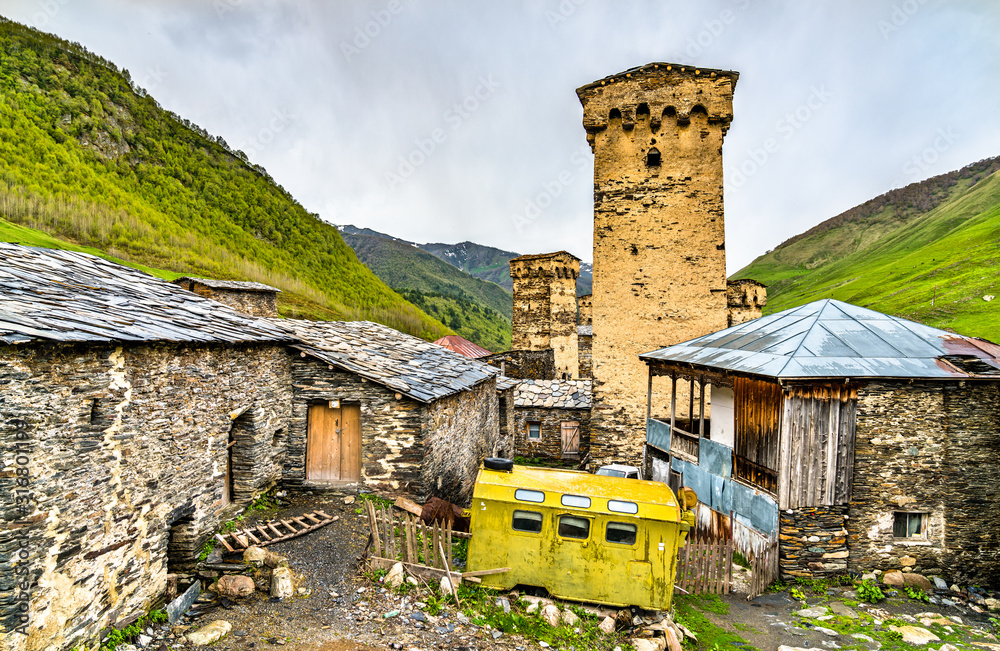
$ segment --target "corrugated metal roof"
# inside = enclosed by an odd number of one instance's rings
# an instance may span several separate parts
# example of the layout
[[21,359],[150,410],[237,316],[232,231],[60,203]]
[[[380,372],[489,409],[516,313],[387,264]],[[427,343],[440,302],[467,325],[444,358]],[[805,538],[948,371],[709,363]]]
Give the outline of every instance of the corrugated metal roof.
[[433,342],[435,344],[467,357],[474,359],[487,356],[492,354],[492,352],[458,335],[450,335],[441,338]]
[[[965,337],[832,299],[825,299],[754,320],[686,342],[641,355],[641,359],[667,361],[779,378],[838,378],[871,377],[916,378],[992,377],[994,367],[1000,375],[1000,346],[978,339]],[[963,370],[963,360],[981,360],[976,372]]]
[[180,284],[186,282],[193,282],[198,283],[213,289],[245,291],[281,293],[280,289],[259,282],[247,281],[221,280],[184,276],[171,281],[176,284]]
[[271,321],[289,329],[302,343],[293,346],[311,356],[341,369],[354,373],[399,392],[421,402],[430,402],[466,390],[499,373],[499,369],[465,357],[439,346],[380,324],[364,321],[342,322],[328,322],[289,320]]
[[290,339],[287,333],[266,320],[239,313],[229,307],[186,291],[177,286],[144,273],[85,253],[28,247],[0,242],[0,342],[15,343],[42,340],[72,342],[153,341],[234,343],[261,341],[286,341]]

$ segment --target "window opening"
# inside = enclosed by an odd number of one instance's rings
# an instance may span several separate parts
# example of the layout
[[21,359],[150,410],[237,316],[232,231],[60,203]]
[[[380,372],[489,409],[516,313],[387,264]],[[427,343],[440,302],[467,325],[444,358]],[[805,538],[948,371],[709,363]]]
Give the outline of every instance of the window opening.
[[545,498],[544,492],[525,489],[517,489],[515,492],[515,499],[525,501],[539,503],[544,502]]
[[558,535],[562,537],[582,540],[589,538],[590,522],[588,519],[567,515],[561,515],[559,518]]
[[927,513],[894,512],[894,517],[893,536],[899,538],[922,537],[926,537],[926,527]]
[[514,510],[512,520],[512,528],[517,531],[536,533],[542,532],[542,523],[543,517],[541,513],[519,510]]
[[540,422],[530,422],[527,424],[528,434],[528,440],[540,440],[541,436],[540,427]]
[[590,508],[591,504],[591,499],[585,496],[571,495],[566,494],[561,496],[561,505],[566,506],[580,508]]
[[637,529],[636,525],[626,523],[612,522],[608,522],[606,529],[606,541],[613,543],[631,545],[636,542],[637,534]]
[[646,165],[651,167],[656,166],[660,166],[661,162],[661,155],[657,148],[651,147],[647,153]]
[[633,502],[613,500],[609,500],[608,505],[608,510],[614,512],[630,514],[635,514],[638,512],[638,508],[637,504]]

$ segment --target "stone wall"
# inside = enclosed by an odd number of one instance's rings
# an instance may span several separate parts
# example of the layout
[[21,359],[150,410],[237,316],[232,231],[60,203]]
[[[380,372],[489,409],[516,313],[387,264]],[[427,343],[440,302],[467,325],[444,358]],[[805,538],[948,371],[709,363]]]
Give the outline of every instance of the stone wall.
[[514,410],[514,387],[503,391],[498,391],[498,418],[500,435],[495,456],[511,459],[515,453],[514,430],[515,417]]
[[351,373],[331,368],[327,364],[310,357],[296,357],[292,365],[294,396],[284,468],[284,483],[293,488],[307,486],[305,471],[309,405],[338,400],[343,404],[360,404],[362,445],[362,481],[367,487],[382,493],[420,495],[424,490],[421,474],[424,452],[423,430],[427,408],[425,404],[401,395],[397,400],[395,391]]
[[[514,426],[515,455],[531,458],[539,457],[553,459],[562,459],[561,423],[567,421],[578,421],[580,426],[580,451],[579,458],[583,458],[591,449],[590,409],[565,409],[538,407],[515,407]],[[527,426],[529,422],[539,422],[541,429],[541,439],[537,441],[529,441],[527,437]]]
[[579,334],[578,339],[579,378],[593,378],[592,357],[592,335],[586,334]]
[[[28,637],[14,632],[0,635],[2,651],[67,648],[93,638],[111,622],[148,609],[165,590],[169,548],[175,555],[170,561],[188,562],[219,523],[240,506],[225,507],[222,500],[230,433],[235,433],[236,450],[245,453],[234,478],[237,499],[245,500],[276,482],[283,449],[279,432],[286,427],[290,402],[289,359],[284,346],[146,345],[122,346],[43,345],[0,346],[0,442],[0,519],[14,525],[0,530],[0,629],[10,631],[21,625],[15,603],[28,593]],[[12,580],[30,577],[27,592]]]
[[766,305],[767,297],[766,286],[752,279],[743,279],[727,282],[728,327],[731,327],[758,318],[762,315],[762,308]]
[[513,283],[513,305],[512,350],[554,350],[555,377],[578,377],[576,280],[579,274],[579,259],[565,252],[521,256],[510,261],[510,271]]
[[240,312],[254,316],[263,317],[277,317],[277,294],[273,292],[256,292],[216,289],[210,290],[210,294],[202,294],[212,299],[229,306]]
[[848,566],[848,532],[846,528],[848,517],[848,506],[819,507],[780,511],[779,516],[779,571],[783,579],[798,577],[818,577],[846,573]]
[[[732,117],[732,97],[737,73],[658,64],[596,82],[576,91],[584,108],[584,124],[595,158],[593,321],[595,336],[593,343],[594,406],[592,416],[592,452],[596,464],[619,458],[636,464],[641,460],[646,408],[647,373],[637,355],[725,328],[727,323],[722,161],[722,142]],[[654,396],[653,412],[661,413],[669,409],[669,394],[659,390]]]
[[593,294],[588,294],[577,297],[578,311],[578,325],[592,325],[592,318],[593,298]]
[[494,354],[477,360],[498,368],[502,368],[506,377],[517,379],[534,379],[538,380],[555,379],[554,351],[550,348],[541,351],[514,350]]
[[[849,524],[852,571],[901,569],[927,574],[943,574],[952,581],[996,584],[1000,575],[1000,489],[996,465],[1000,442],[1000,396],[997,382],[872,382],[859,391],[855,452],[854,481]],[[926,531],[922,536],[901,538],[893,536],[893,524],[896,512],[925,513]]]
[[474,483],[482,460],[496,454],[499,443],[499,424],[498,401],[495,376],[470,389],[434,402],[428,409],[423,449],[424,457],[421,473],[423,489],[419,497],[425,498],[436,496],[464,507],[470,503]]

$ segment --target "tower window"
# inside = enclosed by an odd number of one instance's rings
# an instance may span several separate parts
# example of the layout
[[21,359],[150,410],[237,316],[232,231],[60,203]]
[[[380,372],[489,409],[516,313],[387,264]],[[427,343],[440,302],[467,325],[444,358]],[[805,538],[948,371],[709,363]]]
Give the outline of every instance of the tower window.
[[651,167],[654,166],[660,166],[661,162],[661,155],[657,148],[653,147],[647,152],[646,164]]

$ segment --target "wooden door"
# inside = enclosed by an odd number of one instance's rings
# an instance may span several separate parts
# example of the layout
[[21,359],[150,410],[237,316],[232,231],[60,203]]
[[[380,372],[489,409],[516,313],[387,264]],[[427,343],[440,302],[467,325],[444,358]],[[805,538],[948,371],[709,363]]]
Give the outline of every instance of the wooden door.
[[580,443],[579,422],[575,421],[567,421],[561,423],[562,457],[579,457]]
[[325,405],[310,405],[308,415],[308,425],[306,459],[306,480],[320,482],[346,481],[351,482],[359,481],[361,477],[361,444],[360,405],[346,405],[334,410]]

